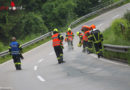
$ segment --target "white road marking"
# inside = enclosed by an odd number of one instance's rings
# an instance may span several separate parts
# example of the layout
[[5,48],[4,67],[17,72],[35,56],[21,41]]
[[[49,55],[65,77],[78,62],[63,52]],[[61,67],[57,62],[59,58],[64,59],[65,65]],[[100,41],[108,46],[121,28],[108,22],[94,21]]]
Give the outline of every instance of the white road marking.
[[54,51],[49,54],[50,56],[54,54]]
[[114,19],[115,19],[119,17],[121,15],[117,15],[113,17],[111,18]]
[[39,75],[37,77],[40,81],[44,82],[46,80],[44,78]]
[[44,59],[43,58],[39,60],[38,63],[41,63]]
[[34,66],[34,70],[35,72],[38,68],[38,66]]

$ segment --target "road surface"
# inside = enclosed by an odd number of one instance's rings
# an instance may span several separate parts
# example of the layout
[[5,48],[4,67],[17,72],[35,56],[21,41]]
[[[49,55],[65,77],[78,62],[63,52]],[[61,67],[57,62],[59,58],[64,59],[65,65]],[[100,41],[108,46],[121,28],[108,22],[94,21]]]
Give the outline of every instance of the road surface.
[[0,90],[130,90],[130,67],[127,65],[112,61],[104,59],[98,59],[96,55],[92,54],[89,55],[85,53],[82,53],[82,49],[77,47],[78,39],[75,32],[80,30],[82,25],[89,25],[94,24],[102,31],[109,27],[114,19],[122,17],[126,10],[130,8],[130,3],[110,11],[99,16],[83,24],[78,26],[75,28],[73,30],[75,34],[74,45],[74,50],[69,50],[66,43],[64,43],[65,48],[64,51],[64,60],[67,62],[64,64],[57,64],[56,56],[52,47],[52,42],[50,41],[28,52],[24,54],[25,59],[22,62],[22,66],[23,70],[19,71],[16,71],[14,66],[12,60],[0,65]]

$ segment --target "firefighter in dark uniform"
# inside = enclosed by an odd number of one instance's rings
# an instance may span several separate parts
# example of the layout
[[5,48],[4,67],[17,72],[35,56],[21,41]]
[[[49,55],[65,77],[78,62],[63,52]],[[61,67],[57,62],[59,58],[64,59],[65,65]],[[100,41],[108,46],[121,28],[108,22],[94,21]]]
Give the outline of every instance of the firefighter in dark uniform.
[[53,31],[52,39],[53,43],[54,50],[56,54],[58,61],[59,64],[66,62],[64,61],[63,60],[63,47],[64,49],[63,44],[63,39],[64,39],[62,35],[58,33],[58,29],[55,28]]
[[96,28],[96,26],[93,26],[93,29],[91,32],[91,34],[94,36],[92,38],[94,45],[96,53],[98,56],[98,58],[103,57],[103,47],[102,49],[103,36],[101,32],[99,31],[101,30],[95,29],[94,28]]
[[88,49],[89,53],[92,53],[93,51],[93,43],[91,39],[93,37],[91,33],[89,32],[87,33],[88,39]]
[[11,41],[9,49],[10,55],[12,55],[13,60],[16,68],[16,70],[21,70],[21,62],[20,57],[23,57],[22,54],[19,53],[23,50],[22,49],[18,42],[17,42],[15,37],[12,37],[12,43]]
[[88,40],[88,49],[89,53],[92,53],[93,51],[93,40],[92,42],[93,34],[92,36],[91,32],[95,27],[95,25],[93,23],[90,27],[90,29],[88,33],[87,32]]

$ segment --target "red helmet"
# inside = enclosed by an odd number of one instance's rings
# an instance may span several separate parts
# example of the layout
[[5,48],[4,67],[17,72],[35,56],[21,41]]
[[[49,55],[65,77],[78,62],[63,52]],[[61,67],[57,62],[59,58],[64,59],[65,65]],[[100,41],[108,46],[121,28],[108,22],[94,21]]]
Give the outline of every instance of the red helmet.
[[83,25],[81,31],[87,31],[91,29],[89,26],[85,25]]
[[93,23],[90,27],[93,29],[97,28],[96,27]]

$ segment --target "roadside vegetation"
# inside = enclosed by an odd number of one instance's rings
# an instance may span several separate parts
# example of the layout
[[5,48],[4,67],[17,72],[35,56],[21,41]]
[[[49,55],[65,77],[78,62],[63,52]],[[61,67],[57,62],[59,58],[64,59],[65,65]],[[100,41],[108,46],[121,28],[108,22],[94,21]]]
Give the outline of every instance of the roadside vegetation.
[[[22,44],[35,38],[48,32],[53,30],[53,28],[57,28],[60,30],[64,31],[68,26],[71,22],[80,17],[92,11],[91,8],[92,8],[105,2],[108,2],[108,0],[101,0],[100,2],[97,0],[14,0],[16,6],[21,6],[21,5],[26,9],[22,10],[10,11],[4,10],[0,10],[0,51],[1,52],[8,49],[9,48],[7,48],[10,42],[10,38],[13,36],[17,36],[16,37],[20,43],[21,44]],[[10,1],[4,0],[0,0],[0,6],[10,6]],[[112,1],[111,3],[113,3]],[[108,4],[110,4],[109,2]],[[103,7],[102,5],[101,7]]]
[[[111,26],[106,30],[103,32],[104,38],[104,44],[120,45],[123,46],[130,46],[130,11],[128,11],[124,16],[123,18],[117,19],[114,21],[113,22]],[[130,63],[130,55],[129,57],[130,53],[130,49],[127,53],[119,53],[115,52],[107,51],[104,52],[105,57],[110,58],[115,58],[125,60],[125,61]]]

